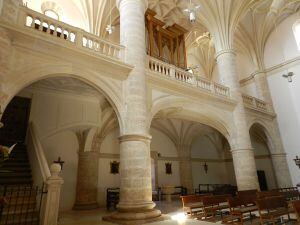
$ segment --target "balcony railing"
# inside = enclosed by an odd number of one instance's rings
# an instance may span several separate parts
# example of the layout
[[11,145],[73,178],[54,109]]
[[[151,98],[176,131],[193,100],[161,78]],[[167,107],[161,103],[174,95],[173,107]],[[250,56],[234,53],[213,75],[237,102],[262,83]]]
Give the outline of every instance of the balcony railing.
[[246,106],[248,106],[264,111],[269,111],[269,108],[267,103],[261,100],[251,96],[244,94],[241,96],[243,97],[243,101]]
[[65,43],[67,42],[77,48],[90,51],[100,55],[108,57],[119,61],[123,61],[123,53],[124,47],[117,44],[112,43],[92,34],[88,33],[83,30],[69,25],[51,18],[45,15],[32,10],[24,6],[20,6],[20,9],[18,19],[18,25],[42,33],[46,36]]
[[196,88],[210,92],[217,95],[229,98],[230,96],[229,88],[211,81],[201,78],[196,80],[193,74],[190,73],[173,65],[165,63],[157,59],[148,56],[148,61],[147,65],[149,71],[153,72],[158,75],[163,77],[190,85]]

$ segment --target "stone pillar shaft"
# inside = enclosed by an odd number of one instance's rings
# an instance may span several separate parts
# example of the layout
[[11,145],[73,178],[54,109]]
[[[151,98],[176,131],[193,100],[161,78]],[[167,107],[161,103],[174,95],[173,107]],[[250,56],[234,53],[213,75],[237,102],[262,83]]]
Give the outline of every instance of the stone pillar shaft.
[[286,154],[284,153],[280,153],[282,154],[272,154],[271,157],[274,170],[277,182],[278,188],[292,187],[292,182],[289,170],[287,163]]
[[178,147],[179,164],[180,178],[181,184],[182,186],[187,188],[189,194],[192,194],[193,192],[193,185],[192,168],[190,152],[190,146],[185,147],[187,148],[182,147]]
[[[272,144],[276,148],[272,150],[277,153],[272,154],[272,161],[278,187],[285,187],[292,186],[292,182],[287,163],[286,158],[285,150],[284,150],[280,133],[277,120],[276,117],[273,122],[273,131],[276,138],[272,139],[273,143]],[[259,98],[265,101],[269,104],[270,110],[274,111],[272,99],[267,79],[266,74],[267,73],[261,72],[257,72],[254,77],[257,93]]]
[[86,152],[79,152],[78,167],[77,176],[76,199],[73,209],[78,210],[94,209],[98,207],[97,200],[97,196],[98,174],[98,153],[94,151],[90,151]]
[[149,130],[147,126],[147,97],[146,74],[145,68],[146,60],[145,29],[145,13],[147,6],[147,0],[118,0],[117,4],[120,14],[120,41],[121,45],[125,46],[125,62],[134,66],[126,81],[124,81],[125,104],[124,121],[124,127],[121,131],[120,144],[120,177],[121,181],[120,192],[120,200],[118,206],[118,212],[107,219],[117,223],[128,224],[141,224],[152,219],[160,216],[160,211],[154,209],[155,205],[152,200],[151,173],[150,142]]
[[266,74],[263,72],[257,72],[254,76],[255,86],[256,84],[256,90],[259,98],[265,101],[269,104],[271,108],[269,109],[273,110],[273,105],[271,96],[267,79]]
[[257,189],[259,188],[256,170],[255,160],[248,129],[245,110],[243,102],[242,95],[239,83],[239,79],[238,75],[236,71],[236,56],[234,50],[225,50],[227,51],[222,51],[217,54],[217,62],[220,73],[220,75],[224,81],[225,85],[229,87],[231,92],[231,97],[237,101],[237,104],[233,112],[233,115],[236,129],[233,135],[231,143],[232,153],[234,166],[237,184],[239,190],[253,189]]

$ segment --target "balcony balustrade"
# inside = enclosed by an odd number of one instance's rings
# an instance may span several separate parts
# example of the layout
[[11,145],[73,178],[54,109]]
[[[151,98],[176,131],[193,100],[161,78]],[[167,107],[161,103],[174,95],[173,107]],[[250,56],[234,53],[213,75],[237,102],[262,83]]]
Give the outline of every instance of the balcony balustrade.
[[203,78],[196,79],[194,75],[189,72],[186,71],[173,65],[165,63],[157,59],[152,57],[148,57],[148,71],[153,72],[159,76],[163,76],[171,80],[174,80],[191,86],[214,94],[228,98],[230,97],[230,95],[229,88],[211,81],[207,80]]
[[243,101],[245,105],[250,107],[253,108],[264,111],[270,111],[267,103],[257,98],[244,94],[241,96],[243,97]]
[[39,32],[44,34],[46,38],[51,38],[56,41],[66,42],[72,45],[77,48],[90,51],[100,55],[108,57],[119,61],[123,61],[123,54],[124,47],[120,45],[112,43],[97,36],[84,31],[85,30],[80,29],[51,18],[45,15],[32,10],[24,6],[20,6],[18,21],[19,26],[34,30],[34,32]]

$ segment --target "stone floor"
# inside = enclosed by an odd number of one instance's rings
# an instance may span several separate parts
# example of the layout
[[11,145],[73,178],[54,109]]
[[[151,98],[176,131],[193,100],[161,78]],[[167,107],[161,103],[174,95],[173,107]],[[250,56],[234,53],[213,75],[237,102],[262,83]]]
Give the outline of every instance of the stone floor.
[[[80,211],[73,211],[61,213],[59,216],[59,220],[58,225],[114,225],[108,222],[102,221],[102,217],[110,214],[112,212],[108,212],[104,209],[96,209],[98,210]],[[173,201],[171,204],[164,201],[157,203],[157,207],[162,211],[162,213],[167,215],[171,217],[178,214],[182,213],[182,207],[180,201]],[[205,221],[201,221],[193,219],[187,219],[183,222],[177,221],[179,220],[172,219],[159,222],[149,223],[149,225],[212,225],[216,223],[214,223]],[[259,220],[254,220],[251,225],[259,225]],[[291,222],[291,225],[296,223]],[[250,225],[250,221],[249,223],[244,223]],[[222,222],[216,222],[220,224]]]

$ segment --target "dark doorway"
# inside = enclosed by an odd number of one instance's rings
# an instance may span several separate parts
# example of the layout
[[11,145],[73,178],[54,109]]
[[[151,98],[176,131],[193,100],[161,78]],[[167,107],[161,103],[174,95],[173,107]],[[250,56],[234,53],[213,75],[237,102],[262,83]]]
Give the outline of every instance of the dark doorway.
[[28,123],[30,112],[30,106],[31,100],[28,98],[21,97],[15,96],[10,102],[6,108],[2,117],[1,121],[4,125],[0,130],[0,144],[9,145],[10,145],[17,142],[20,143],[24,143],[26,135]]
[[268,189],[266,178],[265,173],[266,172],[262,170],[258,170],[257,173],[259,184],[261,192],[262,191],[267,191]]

